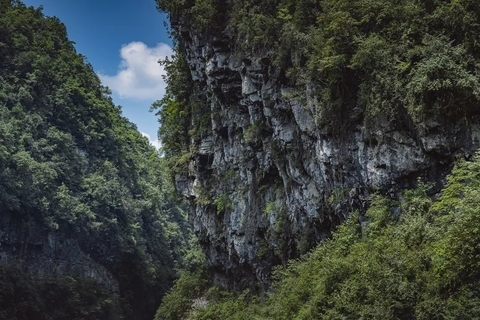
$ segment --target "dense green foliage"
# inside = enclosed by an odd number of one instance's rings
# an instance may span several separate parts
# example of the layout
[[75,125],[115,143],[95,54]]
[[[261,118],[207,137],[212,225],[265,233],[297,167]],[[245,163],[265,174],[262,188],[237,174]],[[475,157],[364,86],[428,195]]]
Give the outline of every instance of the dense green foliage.
[[208,281],[205,273],[200,271],[194,272],[183,272],[177,280],[176,279],[175,285],[171,290],[169,294],[164,296],[162,303],[156,314],[155,319],[162,320],[171,320],[182,319],[183,317],[191,307],[194,299],[198,298],[208,287],[209,282]]
[[[433,199],[427,195],[428,186],[421,184],[414,190],[406,191],[400,204],[378,195],[373,196],[367,215],[369,224],[361,226],[358,215],[354,214],[334,233],[333,238],[320,245],[310,253],[296,261],[292,261],[287,268],[278,268],[275,273],[275,282],[271,292],[261,304],[256,297],[224,295],[210,296],[209,303],[206,307],[194,309],[181,308],[176,315],[178,320],[188,314],[190,319],[273,319],[277,320],[308,319],[478,319],[480,315],[480,269],[478,263],[480,256],[479,244],[480,240],[480,154],[471,161],[461,161],[454,169],[440,195]],[[175,306],[168,297],[173,295],[178,300],[185,298],[191,299],[195,290],[190,291],[179,281],[171,293],[165,297],[161,310],[168,315]],[[176,318],[164,316],[157,319],[172,319]]]
[[[11,218],[11,222],[22,234],[22,242],[26,247],[33,229],[56,234],[58,238],[74,238],[90,257],[108,269],[120,285],[121,304],[117,314],[128,319],[152,318],[161,296],[169,287],[175,275],[175,268],[184,263],[190,264],[196,261],[182,261],[190,244],[184,213],[168,197],[171,187],[163,175],[164,165],[158,153],[121,113],[121,108],[113,104],[108,89],[102,86],[96,74],[83,56],[76,53],[72,42],[68,40],[65,26],[56,18],[45,17],[40,9],[29,8],[18,1],[0,0],[0,215]],[[44,301],[44,290],[60,290],[51,294],[52,299],[60,299],[62,290],[72,288],[68,282],[55,288],[52,284],[32,284],[31,302],[38,301],[40,310],[51,312],[68,312],[69,300],[58,301],[57,310],[49,310],[48,301]],[[84,304],[85,310],[98,307],[104,312],[100,294],[99,301]],[[16,300],[3,291],[1,298]],[[10,319],[9,310],[3,317]],[[71,313],[71,320],[78,313]],[[62,318],[49,313],[55,319]],[[17,307],[10,305],[12,311]]]
[[[163,150],[166,157],[170,159],[175,156],[188,153],[190,140],[188,130],[190,122],[192,108],[190,99],[192,92],[192,82],[189,76],[188,66],[177,45],[177,54],[171,59],[168,58],[162,62],[168,75],[165,79],[168,85],[165,96],[160,100],[153,104],[151,110],[156,110],[159,117],[160,124],[159,135],[164,145]],[[181,166],[184,161],[181,160],[177,163],[173,163],[174,167]]]
[[205,103],[205,95],[192,80],[188,66],[183,53],[183,47],[178,43],[174,46],[175,52],[174,56],[166,59],[160,62],[164,67],[167,73],[165,80],[167,84],[166,94],[162,99],[157,101],[152,104],[151,111],[155,111],[159,119],[160,126],[158,134],[162,141],[163,145],[163,151],[169,165],[171,172],[175,173],[181,170],[185,170],[188,163],[192,157],[195,151],[190,144],[192,140],[197,141],[205,136],[211,129],[211,113],[210,106]]

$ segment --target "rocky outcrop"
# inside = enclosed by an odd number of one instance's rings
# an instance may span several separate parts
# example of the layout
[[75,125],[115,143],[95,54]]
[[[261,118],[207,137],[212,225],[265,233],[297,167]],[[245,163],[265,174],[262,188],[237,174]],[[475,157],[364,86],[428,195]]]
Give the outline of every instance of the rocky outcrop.
[[69,237],[62,233],[55,233],[34,223],[26,223],[21,217],[15,216],[6,211],[0,210],[0,265],[13,266],[39,279],[53,279],[66,276],[93,281],[108,291],[116,298],[119,294],[119,286],[118,282],[107,268],[93,259],[90,254],[82,249],[78,240],[73,237]]
[[289,86],[283,71],[274,67],[266,56],[253,56],[234,50],[228,37],[204,38],[182,25],[175,25],[183,45],[193,80],[203,93],[211,112],[211,133],[193,142],[197,150],[187,171],[176,176],[176,188],[191,201],[190,220],[205,252],[214,277],[217,283],[229,288],[240,289],[252,283],[267,284],[272,265],[284,263],[329,236],[331,230],[355,210],[364,211],[368,205],[368,195],[377,191],[399,198],[403,189],[410,187],[421,177],[429,181],[441,181],[456,158],[469,157],[480,144],[480,128],[476,118],[465,120],[432,119],[424,123],[422,128],[403,123],[379,119],[375,126],[365,127],[362,110],[352,108],[345,116],[342,127],[331,130],[325,124],[321,109],[310,84],[300,91]]
[[[55,232],[38,222],[16,213],[0,208],[0,282],[9,288],[2,297],[2,302],[7,304],[9,309],[5,311],[7,315],[17,308],[21,309],[20,302],[15,300],[15,293],[22,295],[22,302],[37,312],[38,319],[43,319],[67,312],[71,312],[70,317],[84,307],[87,317],[92,317],[98,314],[105,319],[123,319],[121,298],[122,294],[122,285],[117,277],[107,268],[106,263],[99,262],[82,244],[77,237],[59,231]],[[52,304],[56,307],[52,310],[48,307]],[[77,296],[72,299],[72,294]],[[106,260],[110,255],[106,254]],[[90,300],[94,296],[95,300]]]

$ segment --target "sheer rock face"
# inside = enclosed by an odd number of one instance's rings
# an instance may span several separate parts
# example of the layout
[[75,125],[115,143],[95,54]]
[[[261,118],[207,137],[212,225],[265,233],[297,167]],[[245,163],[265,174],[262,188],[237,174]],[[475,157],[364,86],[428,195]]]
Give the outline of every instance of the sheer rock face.
[[298,96],[289,85],[283,71],[272,66],[268,58],[261,56],[249,56],[232,49],[228,38],[202,38],[188,28],[176,26],[183,44],[193,80],[202,91],[211,110],[211,134],[193,142],[197,151],[188,171],[176,177],[176,188],[191,201],[190,221],[200,240],[217,283],[231,289],[240,289],[255,283],[262,287],[267,284],[272,265],[283,263],[328,237],[333,227],[345,219],[354,210],[365,211],[369,194],[377,190],[394,197],[399,197],[403,189],[411,187],[419,177],[429,181],[442,181],[455,159],[467,157],[480,145],[480,130],[477,119],[448,124],[446,120],[426,121],[422,130],[406,129],[407,125],[380,120],[373,128],[364,128],[362,111],[354,108],[345,117],[345,126],[332,131],[322,126],[322,112],[311,87],[307,86]]
[[[0,209],[0,264],[18,267],[22,271],[34,276],[39,279],[53,279],[66,276],[81,279],[92,280],[108,290],[115,297],[120,294],[119,283],[106,267],[93,259],[89,253],[84,250],[76,239],[70,238],[63,233],[55,233],[32,222],[25,223],[22,218],[3,209]],[[107,252],[104,259],[109,259]]]

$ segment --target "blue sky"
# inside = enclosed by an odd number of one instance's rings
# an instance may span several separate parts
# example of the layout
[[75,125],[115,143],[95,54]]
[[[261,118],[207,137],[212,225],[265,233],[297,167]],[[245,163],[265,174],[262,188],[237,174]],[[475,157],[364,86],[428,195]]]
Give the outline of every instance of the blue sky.
[[114,103],[122,106],[123,114],[137,125],[139,131],[149,136],[152,143],[158,146],[157,135],[158,123],[155,115],[148,111],[152,102],[163,96],[165,86],[161,77],[164,72],[157,60],[171,54],[171,41],[168,37],[164,23],[167,19],[166,15],[157,11],[154,0],[23,0],[26,5],[37,7],[42,5],[44,14],[50,16],[56,16],[66,25],[70,40],[75,41],[77,51],[87,57],[104,84],[112,88]]

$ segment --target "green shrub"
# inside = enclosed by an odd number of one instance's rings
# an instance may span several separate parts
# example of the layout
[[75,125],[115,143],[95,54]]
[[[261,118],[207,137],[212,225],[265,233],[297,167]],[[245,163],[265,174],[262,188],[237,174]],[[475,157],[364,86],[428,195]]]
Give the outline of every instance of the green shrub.
[[173,320],[184,319],[191,310],[193,302],[193,299],[198,298],[206,291],[208,283],[204,271],[197,271],[193,273],[189,272],[182,272],[179,278],[175,282],[175,284],[168,294],[163,297],[162,302],[155,316],[155,320]]

